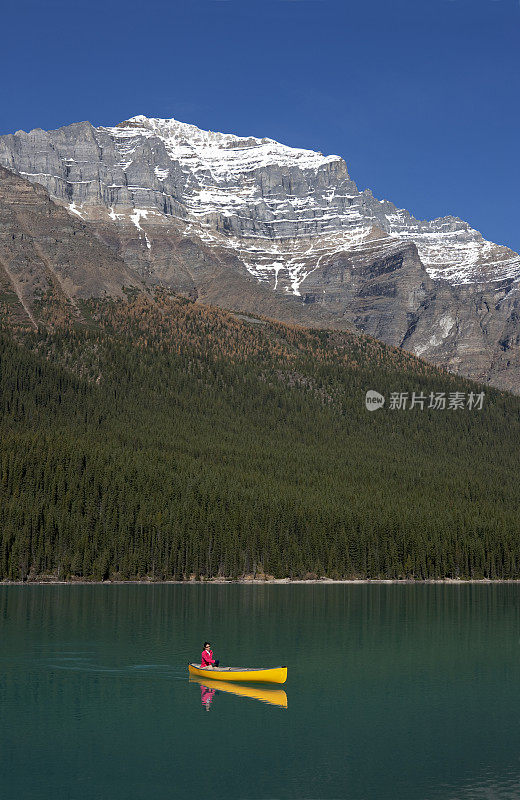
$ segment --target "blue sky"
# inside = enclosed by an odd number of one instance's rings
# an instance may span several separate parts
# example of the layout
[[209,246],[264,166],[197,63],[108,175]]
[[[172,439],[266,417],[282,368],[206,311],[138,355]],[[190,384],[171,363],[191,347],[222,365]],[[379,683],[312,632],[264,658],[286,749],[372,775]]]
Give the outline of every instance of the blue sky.
[[208,129],[272,137],[285,143],[342,155],[360,188],[370,187],[378,198],[388,198],[423,219],[452,213],[466,219],[487,237],[520,251],[520,173],[519,142],[520,112],[520,0],[237,0],[124,0],[47,0],[5,0],[2,18],[0,132],[56,127],[86,118],[96,125],[115,123],[136,114],[176,118]]

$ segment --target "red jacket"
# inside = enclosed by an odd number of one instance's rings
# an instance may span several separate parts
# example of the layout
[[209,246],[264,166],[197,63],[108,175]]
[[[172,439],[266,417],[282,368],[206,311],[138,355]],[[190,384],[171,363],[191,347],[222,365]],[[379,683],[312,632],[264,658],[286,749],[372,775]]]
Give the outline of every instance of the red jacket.
[[201,666],[204,667],[215,663],[213,658],[213,654],[211,650],[207,651],[208,650],[203,650],[201,656]]

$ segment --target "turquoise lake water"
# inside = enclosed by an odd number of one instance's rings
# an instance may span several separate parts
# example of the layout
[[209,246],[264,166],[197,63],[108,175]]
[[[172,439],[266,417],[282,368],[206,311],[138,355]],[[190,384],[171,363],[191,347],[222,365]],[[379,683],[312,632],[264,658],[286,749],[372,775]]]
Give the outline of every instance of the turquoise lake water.
[[[143,798],[321,798],[431,800],[520,798],[520,585],[448,585],[102,586],[0,586],[0,791],[3,798],[138,800]],[[288,708],[224,692],[208,692],[188,679],[187,662],[197,660],[206,636],[223,664],[256,666],[287,664],[290,676],[284,687]]]

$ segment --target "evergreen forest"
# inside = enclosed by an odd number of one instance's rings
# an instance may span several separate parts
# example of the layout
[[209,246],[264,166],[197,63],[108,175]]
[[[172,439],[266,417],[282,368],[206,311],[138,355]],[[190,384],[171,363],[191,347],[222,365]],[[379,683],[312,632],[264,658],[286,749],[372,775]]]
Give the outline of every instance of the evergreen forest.
[[[520,399],[453,375],[366,336],[336,331],[311,330],[224,312],[160,292],[155,298],[129,295],[127,300],[82,301],[80,321],[71,313],[57,314],[37,331],[2,329],[0,336],[0,580],[185,580],[223,578],[407,578],[416,580],[446,578],[520,579],[518,462],[520,449]],[[486,392],[482,408],[390,408],[390,394],[468,393]],[[386,397],[384,408],[368,412],[364,394],[372,388]]]

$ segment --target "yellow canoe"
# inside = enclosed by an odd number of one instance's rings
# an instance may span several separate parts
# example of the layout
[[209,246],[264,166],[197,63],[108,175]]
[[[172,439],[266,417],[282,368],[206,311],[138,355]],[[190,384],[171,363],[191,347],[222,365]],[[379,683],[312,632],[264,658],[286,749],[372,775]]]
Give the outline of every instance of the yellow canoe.
[[213,689],[233,694],[238,696],[251,698],[269,704],[283,708],[287,708],[288,704],[286,692],[282,689],[253,687],[221,681],[217,681],[207,678],[190,677],[190,682],[203,686],[209,689]]
[[247,668],[215,667],[210,669],[206,668],[202,668],[199,664],[189,664],[189,674],[195,676],[202,678],[208,678],[215,681],[236,681],[259,682],[282,684],[287,680],[287,666],[263,669]]

